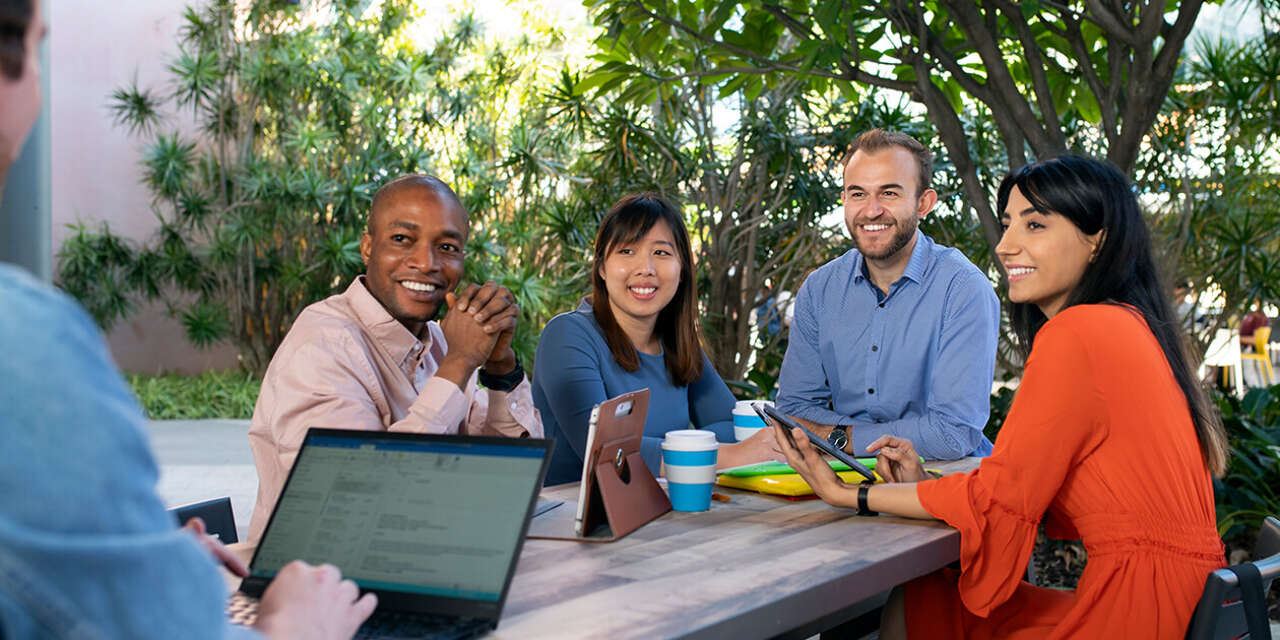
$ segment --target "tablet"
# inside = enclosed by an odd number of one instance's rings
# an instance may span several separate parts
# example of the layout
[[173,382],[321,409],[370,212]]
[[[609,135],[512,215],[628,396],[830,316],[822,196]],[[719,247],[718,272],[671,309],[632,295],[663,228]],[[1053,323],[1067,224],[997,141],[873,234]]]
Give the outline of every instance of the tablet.
[[785,415],[777,411],[774,407],[760,403],[752,403],[753,409],[770,425],[776,424],[786,428],[779,429],[792,447],[796,446],[790,430],[796,427],[805,433],[811,443],[819,449],[847,465],[853,470],[871,482],[876,482],[877,478],[873,472],[853,457],[841,450],[836,448],[832,444]]
[[[574,520],[574,533],[578,536],[591,536],[600,525],[610,523],[598,485],[599,464],[606,463],[624,484],[629,484],[631,471],[625,460],[633,454],[639,455],[645,426],[649,394],[648,388],[626,393],[596,405],[590,414],[577,508]],[[627,508],[639,511],[637,506],[627,502]],[[651,482],[655,491],[660,491],[655,482]]]

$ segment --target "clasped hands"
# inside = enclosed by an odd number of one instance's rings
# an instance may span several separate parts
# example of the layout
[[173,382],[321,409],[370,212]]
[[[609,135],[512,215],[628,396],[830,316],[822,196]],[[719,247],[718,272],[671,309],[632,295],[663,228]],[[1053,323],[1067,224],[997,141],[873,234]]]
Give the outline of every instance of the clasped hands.
[[483,285],[469,284],[458,294],[446,293],[448,311],[440,323],[449,350],[441,364],[439,374],[462,386],[475,370],[482,367],[488,374],[501,375],[511,372],[516,367],[516,358],[511,346],[520,310],[512,293],[505,287],[490,281]]

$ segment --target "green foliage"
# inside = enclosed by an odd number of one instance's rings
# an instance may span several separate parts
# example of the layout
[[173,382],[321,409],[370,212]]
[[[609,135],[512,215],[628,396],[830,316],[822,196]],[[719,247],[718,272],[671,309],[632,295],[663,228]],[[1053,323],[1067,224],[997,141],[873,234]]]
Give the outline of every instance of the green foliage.
[[128,381],[149,419],[158,420],[183,419],[251,419],[260,389],[261,379],[251,374],[237,371],[214,372],[210,371],[196,376],[166,375],[153,376],[145,375],[128,375]]
[[1198,325],[1198,343],[1206,345],[1216,329],[1226,326],[1254,300],[1280,301],[1280,209],[1275,206],[1274,190],[1280,179],[1280,158],[1273,152],[1280,139],[1280,83],[1275,74],[1280,67],[1280,41],[1265,38],[1254,42],[1197,41],[1191,61],[1184,68],[1177,89],[1167,99],[1159,125],[1151,132],[1149,152],[1137,175],[1138,184],[1151,194],[1155,233],[1166,249],[1163,253],[1165,271],[1180,281],[1190,281],[1192,297],[1209,299],[1214,312],[1209,322]]
[[1253,535],[1267,515],[1280,515],[1280,385],[1269,388],[1252,388],[1241,400],[1229,395],[1218,395],[1217,402],[1230,443],[1231,453],[1227,473],[1215,483],[1219,532],[1228,541]]
[[[59,281],[106,327],[132,311],[136,297],[161,299],[197,346],[231,340],[248,368],[262,373],[295,316],[307,305],[344,289],[364,269],[358,249],[372,192],[385,181],[409,172],[435,173],[451,184],[470,208],[474,235],[468,245],[466,280],[498,280],[514,290],[523,313],[516,349],[530,363],[537,335],[550,313],[567,308],[568,285],[580,283],[584,219],[576,212],[557,227],[577,243],[569,246],[547,241],[545,216],[566,213],[557,203],[569,185],[555,156],[565,148],[542,119],[539,106],[545,85],[556,78],[540,57],[560,35],[545,25],[530,27],[521,40],[500,42],[485,38],[476,19],[464,15],[428,45],[412,34],[426,17],[411,0],[389,0],[368,11],[365,2],[344,1],[306,9],[272,0],[243,3],[215,0],[185,9],[178,54],[168,67],[172,91],[163,95],[131,84],[114,92],[112,107],[119,125],[144,138],[141,180],[151,192],[160,229],[139,247],[102,228],[81,224],[60,251]],[[192,116],[198,125],[194,133],[180,134],[169,123]]]

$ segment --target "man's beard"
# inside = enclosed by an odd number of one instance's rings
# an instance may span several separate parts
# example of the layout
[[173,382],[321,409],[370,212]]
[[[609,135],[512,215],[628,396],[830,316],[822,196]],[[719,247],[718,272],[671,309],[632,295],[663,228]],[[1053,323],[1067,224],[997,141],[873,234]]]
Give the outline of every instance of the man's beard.
[[918,227],[918,221],[912,219],[905,225],[899,225],[890,242],[884,250],[878,253],[871,253],[859,244],[857,232],[851,233],[855,246],[865,259],[880,260],[885,260],[895,255],[909,244]]

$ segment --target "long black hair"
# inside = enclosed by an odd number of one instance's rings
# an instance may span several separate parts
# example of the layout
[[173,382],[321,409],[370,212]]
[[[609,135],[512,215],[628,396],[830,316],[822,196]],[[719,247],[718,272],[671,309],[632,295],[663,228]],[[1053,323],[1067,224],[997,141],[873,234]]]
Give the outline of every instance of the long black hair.
[[[1039,213],[1067,217],[1085,236],[1103,232],[1099,247],[1063,308],[1079,304],[1117,303],[1130,305],[1141,313],[1160,346],[1188,405],[1206,466],[1217,477],[1225,471],[1228,444],[1220,421],[1197,382],[1185,350],[1181,326],[1176,320],[1155,263],[1151,237],[1132,186],[1121,172],[1106,162],[1073,155],[1066,155],[1024,166],[1008,175],[999,186],[997,211],[1004,211],[1015,186]],[[1034,303],[1011,303],[1011,322],[1024,356],[1029,354],[1036,334],[1048,319]]]
[[603,332],[615,360],[628,372],[639,370],[639,360],[635,346],[618,324],[613,312],[605,281],[600,272],[607,258],[616,247],[639,241],[660,221],[668,226],[675,241],[675,251],[681,262],[680,284],[672,300],[660,312],[654,329],[664,348],[664,360],[673,383],[684,387],[701,378],[703,361],[698,317],[696,281],[694,277],[692,251],[688,233],[679,208],[673,201],[657,193],[646,192],[626,196],[613,205],[601,221],[595,242],[592,275],[592,306],[594,315]]

